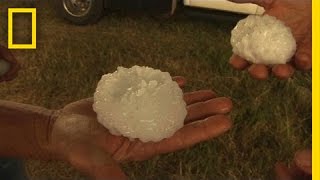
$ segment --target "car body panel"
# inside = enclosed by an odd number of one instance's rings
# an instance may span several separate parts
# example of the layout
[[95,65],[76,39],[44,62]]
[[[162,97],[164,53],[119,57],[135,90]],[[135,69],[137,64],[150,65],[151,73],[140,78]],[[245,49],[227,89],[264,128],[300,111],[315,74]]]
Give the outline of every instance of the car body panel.
[[105,0],[105,5],[106,9],[118,9],[134,11],[146,11],[156,13],[160,13],[173,12],[176,5],[176,0]]
[[184,0],[184,4],[185,6],[201,8],[212,9],[226,11],[244,14],[263,14],[264,10],[263,8],[257,5],[249,3],[239,4],[235,3],[225,0]]

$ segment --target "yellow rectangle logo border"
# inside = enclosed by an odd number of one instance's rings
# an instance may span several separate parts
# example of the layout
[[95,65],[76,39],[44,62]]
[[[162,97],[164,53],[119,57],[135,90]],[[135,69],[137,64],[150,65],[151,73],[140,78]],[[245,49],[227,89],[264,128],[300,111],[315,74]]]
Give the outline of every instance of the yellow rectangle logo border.
[[[8,8],[8,48],[11,49],[36,49],[36,8]],[[32,17],[32,43],[30,44],[13,44],[13,14],[16,13],[31,13]]]
[[320,18],[318,13],[320,9],[320,5],[319,0],[312,0],[312,21],[313,19],[312,26],[312,122],[312,134],[313,132],[312,139],[312,179],[316,180],[320,180],[320,172],[318,169],[320,166],[320,160],[319,156],[320,150],[320,129],[319,131],[320,123],[320,110],[319,112],[320,106],[320,60],[319,62],[320,55],[319,48],[320,44],[320,40],[319,36],[320,26],[319,22]]

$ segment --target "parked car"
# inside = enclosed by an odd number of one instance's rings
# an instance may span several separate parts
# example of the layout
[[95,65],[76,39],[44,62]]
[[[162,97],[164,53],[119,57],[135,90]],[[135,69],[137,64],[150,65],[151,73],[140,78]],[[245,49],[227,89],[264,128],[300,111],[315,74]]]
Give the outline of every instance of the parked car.
[[[75,24],[82,25],[96,22],[104,15],[106,11],[119,10],[119,9],[128,10],[132,10],[148,12],[155,14],[172,14],[174,13],[178,3],[178,0],[51,0],[52,4],[59,15]],[[263,13],[263,8],[259,6],[252,4],[237,4],[230,2],[226,0],[181,0],[183,5],[188,7],[199,8],[212,9],[245,14],[259,14]]]

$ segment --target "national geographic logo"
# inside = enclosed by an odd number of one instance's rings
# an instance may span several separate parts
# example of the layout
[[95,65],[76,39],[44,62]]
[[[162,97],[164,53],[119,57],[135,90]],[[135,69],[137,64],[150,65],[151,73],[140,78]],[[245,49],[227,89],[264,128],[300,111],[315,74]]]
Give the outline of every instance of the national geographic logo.
[[[8,48],[11,49],[36,49],[36,18],[37,20],[36,13],[36,8],[8,8]],[[14,20],[13,15],[16,13],[30,15],[31,15],[32,19],[31,23],[29,27],[30,28],[32,28],[31,34],[32,34],[31,40],[31,44],[14,44],[13,41],[13,35],[14,37],[13,30],[13,22]],[[33,0],[27,0],[30,1],[35,1]],[[20,0],[23,1],[27,1],[25,0]]]

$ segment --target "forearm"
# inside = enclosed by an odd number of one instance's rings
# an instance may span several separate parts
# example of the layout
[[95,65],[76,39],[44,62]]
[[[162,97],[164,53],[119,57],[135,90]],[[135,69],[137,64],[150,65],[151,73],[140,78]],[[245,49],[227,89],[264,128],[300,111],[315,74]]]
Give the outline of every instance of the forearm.
[[50,136],[53,124],[55,120],[56,111],[49,110],[45,108],[29,105],[0,100],[0,157],[17,157],[26,158],[49,159],[55,159],[56,157],[53,149],[50,145]]

